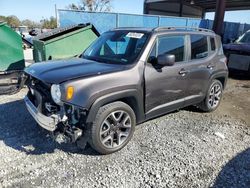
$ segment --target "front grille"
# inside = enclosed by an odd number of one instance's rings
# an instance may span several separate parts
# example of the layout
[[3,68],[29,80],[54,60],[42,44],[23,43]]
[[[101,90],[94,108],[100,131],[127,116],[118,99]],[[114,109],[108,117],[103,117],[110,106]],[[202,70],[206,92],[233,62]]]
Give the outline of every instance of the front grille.
[[51,85],[43,82],[33,77],[30,77],[26,84],[27,84],[29,89],[28,96],[28,97],[37,108],[39,112],[45,115],[50,116],[52,113],[52,111],[49,111],[45,106],[46,103],[51,105],[51,106],[55,107],[53,111],[54,112],[59,110],[59,106],[54,103],[51,96],[50,91],[50,89]]

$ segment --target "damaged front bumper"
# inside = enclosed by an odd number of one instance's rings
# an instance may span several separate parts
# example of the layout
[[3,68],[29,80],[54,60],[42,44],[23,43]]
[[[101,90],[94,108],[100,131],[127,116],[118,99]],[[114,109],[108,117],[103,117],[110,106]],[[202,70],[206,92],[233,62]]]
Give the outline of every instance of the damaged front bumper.
[[39,125],[45,129],[52,132],[56,130],[58,122],[59,124],[60,122],[60,117],[57,115],[51,115],[50,117],[46,116],[41,113],[40,113],[27,96],[24,99],[26,106],[29,112]]
[[61,144],[64,143],[72,143],[76,142],[79,147],[83,149],[87,143],[87,139],[86,138],[82,138],[83,134],[83,129],[81,129],[75,126],[68,126],[66,122],[68,118],[65,117],[65,115],[64,115],[65,119],[61,118],[60,114],[53,114],[50,116],[46,116],[40,112],[39,111],[28,97],[26,96],[24,99],[27,108],[29,112],[38,124],[43,128],[51,132],[53,137],[55,141]]

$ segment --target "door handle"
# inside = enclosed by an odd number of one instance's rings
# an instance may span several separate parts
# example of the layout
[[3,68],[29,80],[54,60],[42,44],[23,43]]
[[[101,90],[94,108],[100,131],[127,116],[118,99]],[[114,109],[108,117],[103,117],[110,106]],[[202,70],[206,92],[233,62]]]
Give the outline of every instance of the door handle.
[[210,65],[207,66],[208,69],[212,69],[216,66],[210,64]]
[[182,76],[184,76],[190,72],[188,71],[183,69],[179,71],[179,74]]

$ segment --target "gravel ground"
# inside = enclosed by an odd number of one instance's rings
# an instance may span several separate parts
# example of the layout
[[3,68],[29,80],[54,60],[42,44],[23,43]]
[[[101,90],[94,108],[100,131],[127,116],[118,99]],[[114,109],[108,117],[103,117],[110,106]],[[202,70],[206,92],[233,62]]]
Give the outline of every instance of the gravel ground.
[[[53,142],[46,132],[38,127],[27,111],[22,100],[26,92],[25,89],[13,96],[1,96],[0,103],[0,187],[99,187],[122,187],[126,188],[143,187],[250,187],[250,129],[248,116],[241,116],[244,110],[249,109],[250,101],[243,96],[249,96],[250,90],[246,85],[250,85],[250,81],[240,81],[230,80],[220,108],[216,112],[208,114],[198,112],[190,108],[169,114],[137,126],[133,139],[122,151],[106,156],[100,156],[90,148],[82,151],[71,145],[59,145]],[[242,94],[241,101],[234,105],[230,105],[234,98],[238,99]]]

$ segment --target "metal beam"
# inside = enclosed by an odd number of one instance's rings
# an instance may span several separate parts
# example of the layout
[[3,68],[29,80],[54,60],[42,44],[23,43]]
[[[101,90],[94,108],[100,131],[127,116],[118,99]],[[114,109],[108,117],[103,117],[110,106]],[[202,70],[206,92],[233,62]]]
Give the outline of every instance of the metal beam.
[[179,10],[179,17],[182,17],[183,15],[183,0],[180,0],[179,7],[180,5]]
[[225,10],[226,6],[225,0],[217,0],[216,5],[216,10],[214,19],[213,28],[213,29],[216,34],[222,35],[223,31],[222,32],[224,19],[225,14]]
[[[185,6],[196,7],[198,7],[206,12],[215,12],[216,10],[216,0],[194,0],[194,3],[196,3],[192,5],[190,4],[191,0],[182,0],[183,5],[183,12],[185,12]],[[224,0],[226,4],[226,11],[235,10],[249,10],[250,8],[250,0]],[[145,7],[143,7],[150,10],[151,5],[157,5],[164,9],[164,5],[171,3],[178,3],[181,1],[179,0],[145,0],[144,3],[149,6]],[[175,9],[178,10],[180,9]]]

